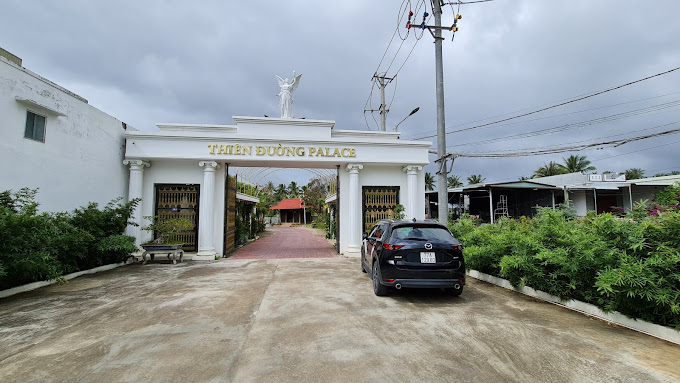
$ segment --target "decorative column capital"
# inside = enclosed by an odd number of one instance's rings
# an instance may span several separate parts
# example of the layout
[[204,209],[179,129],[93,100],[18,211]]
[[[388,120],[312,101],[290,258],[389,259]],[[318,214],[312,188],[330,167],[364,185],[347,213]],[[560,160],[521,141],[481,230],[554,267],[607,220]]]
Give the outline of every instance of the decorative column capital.
[[422,170],[423,168],[422,166],[414,165],[406,165],[402,170],[408,174],[416,174],[416,172]]
[[150,163],[149,162],[137,159],[125,159],[123,162],[124,165],[128,165],[132,168],[134,167],[141,168],[146,167],[150,167]]
[[346,166],[346,170],[351,173],[358,173],[359,171],[359,170],[363,169],[363,165],[361,164],[349,164]]
[[204,171],[215,171],[215,169],[217,169],[221,166],[215,161],[200,161],[199,164],[200,167],[204,167]]

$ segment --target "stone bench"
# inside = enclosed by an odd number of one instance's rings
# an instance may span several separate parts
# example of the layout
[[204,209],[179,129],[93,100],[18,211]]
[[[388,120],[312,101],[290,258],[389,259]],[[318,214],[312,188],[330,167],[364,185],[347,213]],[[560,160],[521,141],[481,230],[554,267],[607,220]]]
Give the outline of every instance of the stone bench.
[[177,259],[181,263],[183,258],[184,252],[181,248],[183,246],[181,245],[141,245],[145,250],[142,255],[142,263],[143,265],[147,263],[147,256],[149,256],[150,260],[153,261],[156,254],[167,254],[168,260],[172,260],[173,265],[177,263]]

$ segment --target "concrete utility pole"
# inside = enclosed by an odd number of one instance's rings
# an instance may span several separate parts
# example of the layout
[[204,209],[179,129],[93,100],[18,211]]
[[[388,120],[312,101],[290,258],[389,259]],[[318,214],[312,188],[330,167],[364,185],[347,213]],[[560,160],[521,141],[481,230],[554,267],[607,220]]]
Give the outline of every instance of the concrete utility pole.
[[437,151],[439,170],[437,171],[438,207],[438,217],[440,222],[445,223],[448,221],[448,205],[447,176],[450,171],[449,161],[453,161],[453,156],[446,153],[446,142],[444,96],[443,67],[442,44],[442,29],[454,32],[458,31],[457,23],[462,17],[458,14],[455,15],[453,25],[449,27],[442,27],[441,22],[442,11],[441,7],[443,3],[442,0],[431,0],[433,14],[435,21],[435,25],[426,25],[428,13],[424,12],[422,23],[419,25],[411,23],[414,16],[412,11],[409,12],[406,28],[409,29],[413,28],[428,29],[432,35],[435,41],[436,87],[437,111]]
[[394,79],[394,77],[390,78],[385,76],[378,76],[376,73],[373,78],[378,80],[378,83],[380,88],[381,98],[381,102],[379,110],[381,117],[381,131],[386,131],[386,116],[389,111],[386,107],[385,98],[385,86]]
[[435,22],[434,34],[436,75],[437,122],[437,154],[440,167],[437,173],[438,199],[438,217],[440,222],[446,224],[448,221],[448,202],[447,179],[446,158],[446,143],[445,120],[444,95],[443,68],[441,19],[442,13],[440,0],[433,0],[432,3]]

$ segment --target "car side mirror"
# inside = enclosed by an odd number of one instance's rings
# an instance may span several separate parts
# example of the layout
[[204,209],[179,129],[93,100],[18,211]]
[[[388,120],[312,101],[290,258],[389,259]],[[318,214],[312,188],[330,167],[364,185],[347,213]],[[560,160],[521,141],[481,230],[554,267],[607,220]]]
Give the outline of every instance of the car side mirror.
[[362,233],[362,239],[364,239],[364,240],[368,238],[368,233],[364,233],[366,232]]

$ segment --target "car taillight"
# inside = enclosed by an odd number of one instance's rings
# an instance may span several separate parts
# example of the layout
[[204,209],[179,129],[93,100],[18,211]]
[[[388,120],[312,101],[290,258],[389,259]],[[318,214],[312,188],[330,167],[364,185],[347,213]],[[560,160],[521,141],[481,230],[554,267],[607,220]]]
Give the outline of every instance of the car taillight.
[[400,249],[404,246],[402,245],[397,245],[389,244],[385,243],[384,245],[383,243],[383,248],[389,250],[395,250]]
[[456,245],[451,245],[452,250],[453,249],[460,250],[462,251],[463,250],[463,246],[460,244]]

